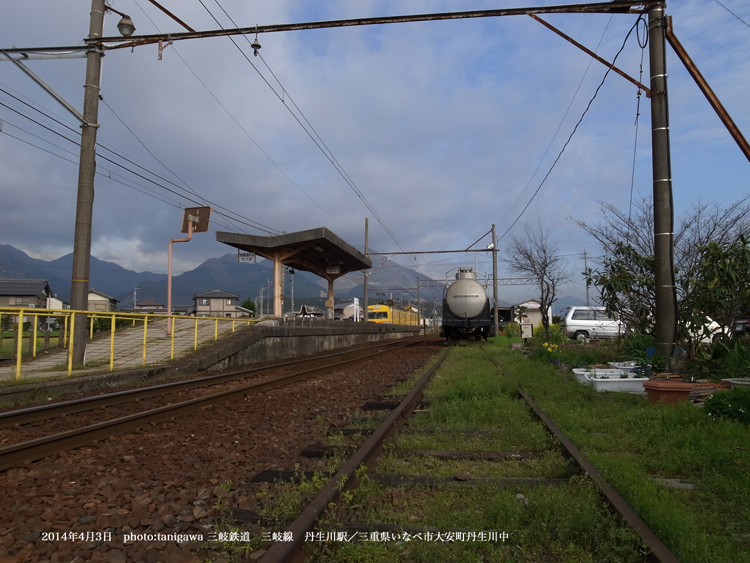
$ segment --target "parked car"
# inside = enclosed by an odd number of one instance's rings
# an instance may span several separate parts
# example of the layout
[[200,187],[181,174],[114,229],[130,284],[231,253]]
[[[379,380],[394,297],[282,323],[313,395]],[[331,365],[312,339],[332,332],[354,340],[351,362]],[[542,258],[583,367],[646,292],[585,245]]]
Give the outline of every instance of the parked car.
[[559,326],[568,337],[580,340],[588,338],[614,338],[623,333],[624,328],[621,322],[608,316],[604,307],[573,306],[565,309],[561,314]]

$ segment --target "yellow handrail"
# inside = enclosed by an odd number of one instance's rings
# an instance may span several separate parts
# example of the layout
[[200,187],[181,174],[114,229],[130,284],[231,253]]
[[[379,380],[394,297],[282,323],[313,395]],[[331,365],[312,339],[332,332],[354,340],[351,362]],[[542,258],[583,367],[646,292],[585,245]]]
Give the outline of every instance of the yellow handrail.
[[[39,322],[39,317],[62,317],[62,334],[58,334],[57,342],[67,349],[67,373],[71,376],[73,371],[72,352],[74,345],[75,319],[76,314],[86,314],[90,323],[88,339],[93,339],[95,319],[108,319],[110,323],[109,370],[114,371],[116,328],[117,321],[123,319],[130,320],[134,323],[141,320],[144,324],[142,364],[146,366],[148,338],[148,320],[164,317],[171,326],[170,359],[174,359],[175,351],[175,328],[177,316],[173,315],[160,315],[137,313],[94,311],[80,311],[72,310],[11,307],[0,307],[0,320],[4,315],[16,316],[20,319],[16,349],[16,378],[21,380],[23,352],[23,318],[33,317],[31,329],[33,333],[29,339],[32,357],[37,357]],[[194,336],[193,348],[197,351],[198,343],[198,333],[199,323],[214,322],[214,340],[218,340],[218,329],[219,321],[231,321],[231,331],[235,333],[237,318],[213,317],[194,317]],[[247,326],[261,319],[242,319]]]

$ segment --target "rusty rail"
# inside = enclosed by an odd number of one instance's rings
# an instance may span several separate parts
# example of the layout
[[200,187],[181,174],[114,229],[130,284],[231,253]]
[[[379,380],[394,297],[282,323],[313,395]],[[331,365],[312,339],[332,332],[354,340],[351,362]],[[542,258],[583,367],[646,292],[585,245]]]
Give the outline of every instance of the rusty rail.
[[519,388],[519,392],[536,416],[543,421],[549,430],[560,442],[567,451],[598,487],[612,508],[624,518],[627,523],[631,526],[643,541],[649,550],[647,557],[649,561],[656,563],[680,563],[668,548],[603,477],[594,466],[551,419],[545,412],[541,410],[525,391]]
[[437,362],[426,372],[417,384],[399,405],[342,467],[314,499],[309,504],[287,530],[292,532],[293,542],[277,542],[259,559],[260,563],[283,563],[300,562],[305,560],[304,543],[306,533],[312,530],[317,520],[322,516],[332,503],[338,503],[341,493],[353,489],[358,482],[355,472],[363,465],[369,468],[380,452],[385,441],[401,428],[420,400],[423,389],[447,356],[449,350],[445,350],[438,358]]
[[[331,371],[366,358],[380,355],[383,350],[377,350],[365,356],[359,356],[336,363],[307,370],[265,381],[161,407],[115,419],[9,446],[0,449],[0,472],[24,462],[37,460],[59,452],[79,447],[84,445],[151,424],[159,423],[189,414],[199,409],[243,395],[258,393],[299,381],[319,373]],[[422,342],[421,336],[393,346],[390,350]]]

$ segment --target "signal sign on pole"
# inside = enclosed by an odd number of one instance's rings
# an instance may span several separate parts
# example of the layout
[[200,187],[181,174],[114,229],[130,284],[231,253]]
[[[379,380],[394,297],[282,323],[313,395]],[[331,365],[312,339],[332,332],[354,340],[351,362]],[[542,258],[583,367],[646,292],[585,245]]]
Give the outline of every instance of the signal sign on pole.
[[211,211],[211,207],[194,207],[190,208],[186,208],[184,212],[181,232],[185,233],[189,233],[189,222],[193,223],[192,233],[207,232],[209,225],[209,219]]

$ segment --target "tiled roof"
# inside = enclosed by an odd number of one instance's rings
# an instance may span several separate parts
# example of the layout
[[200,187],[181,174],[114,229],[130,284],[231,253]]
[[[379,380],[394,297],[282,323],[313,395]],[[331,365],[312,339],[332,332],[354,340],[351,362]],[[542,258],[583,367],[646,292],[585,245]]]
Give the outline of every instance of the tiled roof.
[[37,296],[43,294],[52,295],[47,281],[42,279],[2,279],[0,282],[0,295],[13,296]]
[[193,299],[202,298],[221,298],[228,299],[232,298],[239,299],[239,295],[222,291],[217,289],[206,292],[194,295]]

